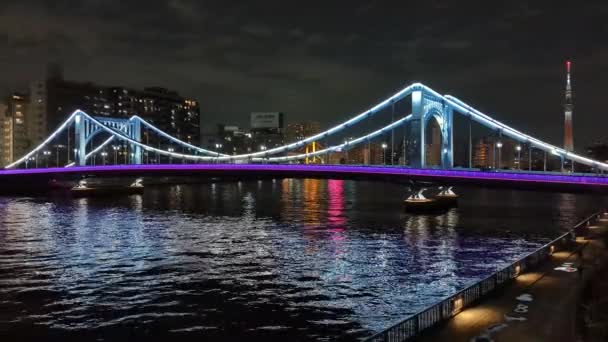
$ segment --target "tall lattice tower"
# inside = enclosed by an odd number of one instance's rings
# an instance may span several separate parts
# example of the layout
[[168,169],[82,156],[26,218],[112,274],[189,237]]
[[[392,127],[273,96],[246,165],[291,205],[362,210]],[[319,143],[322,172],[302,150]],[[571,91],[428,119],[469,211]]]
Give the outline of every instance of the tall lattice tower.
[[573,151],[573,145],[572,122],[572,115],[574,106],[573,103],[573,96],[572,92],[570,71],[571,69],[571,61],[567,59],[566,63],[567,75],[567,79],[565,95],[565,100],[564,109],[565,113],[564,134],[564,149],[568,151]]

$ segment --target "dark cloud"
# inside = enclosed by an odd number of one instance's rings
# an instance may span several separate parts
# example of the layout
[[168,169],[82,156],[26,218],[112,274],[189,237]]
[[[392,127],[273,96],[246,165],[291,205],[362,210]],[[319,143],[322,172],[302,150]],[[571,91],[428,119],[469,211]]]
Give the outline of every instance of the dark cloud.
[[452,93],[525,131],[529,131],[554,143],[561,143],[563,60],[569,56],[575,60],[575,138],[586,143],[605,134],[596,121],[603,116],[602,91],[608,74],[607,5],[601,1],[572,2],[559,5],[549,1],[465,2],[440,1],[412,2],[361,1],[309,2],[299,5],[282,1],[240,2],[183,0],[121,1],[5,1],[0,9],[0,61],[3,68],[0,79],[0,90],[7,92],[42,76],[48,61],[62,61],[68,78],[137,87],[160,85],[172,88],[200,100],[205,123],[228,121],[246,124],[249,111],[278,110],[287,112],[288,120],[315,119],[327,124],[337,122],[368,107],[375,101],[414,81],[423,82],[443,93]]

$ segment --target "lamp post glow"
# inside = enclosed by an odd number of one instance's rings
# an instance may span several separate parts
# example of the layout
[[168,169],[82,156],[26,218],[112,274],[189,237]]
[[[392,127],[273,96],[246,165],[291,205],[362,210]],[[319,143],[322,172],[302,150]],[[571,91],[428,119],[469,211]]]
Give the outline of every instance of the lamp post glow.
[[169,149],[168,147],[168,151],[172,153],[169,155],[169,163],[172,164],[172,154],[174,152],[174,148],[170,147]]
[[386,143],[382,143],[381,148],[382,146],[383,152],[383,165],[386,165],[386,161],[385,156],[387,145]]
[[[56,151],[56,167],[59,167],[59,154],[58,149],[59,151],[59,145],[57,144],[55,145]],[[69,158],[69,150],[68,152],[68,160]],[[69,164],[69,159],[68,162]]]
[[521,146],[519,145],[517,145],[516,148],[518,155],[517,159],[518,167],[519,171],[521,168]]
[[103,164],[105,167],[106,161],[107,152],[104,151],[100,154],[102,155]]
[[497,169],[501,169],[501,154],[502,142],[498,141],[496,145],[496,146],[498,149],[498,165]]
[[45,155],[46,168],[50,167],[48,165],[48,160],[51,153],[50,151],[46,150],[44,151],[43,152],[44,157]]
[[117,162],[117,154],[119,147],[115,145],[113,145],[112,148],[114,151],[114,163],[116,166]]

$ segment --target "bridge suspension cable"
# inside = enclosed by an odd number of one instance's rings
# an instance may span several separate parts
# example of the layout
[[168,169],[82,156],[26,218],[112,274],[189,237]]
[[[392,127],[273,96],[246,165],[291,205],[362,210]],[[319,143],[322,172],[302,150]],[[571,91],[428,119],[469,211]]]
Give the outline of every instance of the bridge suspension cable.
[[303,147],[312,142],[326,138],[347,128],[357,123],[378,113],[379,111],[409,95],[421,85],[416,83],[401,90],[385,100],[369,109],[357,115],[352,118],[324,131],[296,142],[277,147],[262,151],[245,154],[228,156],[219,158],[217,160],[224,161],[253,158],[253,157],[266,156],[285,152]]
[[[87,119],[91,120],[94,118],[82,111],[76,110],[52,133],[45,140],[32,150],[21,158],[10,164],[4,167],[7,169],[12,168],[28,160],[47,146],[75,121],[76,116],[80,113],[84,115]],[[145,126],[163,137],[168,139],[179,145],[192,149],[201,153],[217,156],[228,156],[228,155],[217,152],[204,149],[178,139],[170,135],[144,120],[138,116],[133,116],[127,120],[131,122],[136,120]],[[86,154],[85,161],[93,155],[98,152],[112,140],[114,136],[114,133],[110,133],[113,135],[92,151]],[[98,127],[107,127],[97,120],[95,122]],[[75,165],[75,163],[74,162],[64,165],[67,167]],[[112,129],[112,132],[120,132],[116,130]],[[164,152],[171,153],[168,150]]]
[[129,120],[137,120],[141,123],[148,128],[153,130],[158,134],[178,144],[202,153],[217,156],[229,156],[226,154],[224,154],[214,151],[207,150],[202,148],[183,141],[172,136],[163,131],[134,114]]
[[291,156],[263,158],[256,158],[252,161],[276,161],[276,162],[297,160],[320,155],[330,152],[339,152],[343,149],[351,146],[355,146],[360,143],[365,142],[383,134],[387,133],[391,130],[402,125],[411,119],[412,115],[410,113],[409,115],[366,135],[338,145],[333,146],[313,152],[300,154]]
[[606,170],[608,170],[608,164],[593,160],[571,152],[569,152],[564,149],[544,142],[529,135],[523,133],[509,126],[498,121],[479,111],[455,97],[453,96],[447,95],[442,97],[452,106],[462,114],[469,115],[475,120],[486,127],[499,130],[504,134],[522,143],[528,143],[542,150],[564,158],[573,160],[582,164]]

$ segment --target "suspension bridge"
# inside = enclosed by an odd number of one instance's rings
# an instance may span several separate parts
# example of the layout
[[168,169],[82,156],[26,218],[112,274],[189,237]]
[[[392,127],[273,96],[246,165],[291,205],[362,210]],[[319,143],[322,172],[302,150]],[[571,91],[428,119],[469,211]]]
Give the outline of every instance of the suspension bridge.
[[[545,184],[608,188],[608,179],[598,174],[588,174],[512,171],[497,171],[487,172],[454,168],[454,117],[459,115],[488,129],[501,138],[507,138],[528,147],[530,157],[533,150],[538,150],[551,157],[560,159],[563,171],[565,162],[571,166],[573,172],[575,164],[584,165],[601,174],[608,169],[608,164],[582,156],[521,132],[485,114],[454,96],[443,95],[420,83],[414,83],[361,113],[322,132],[292,143],[248,153],[229,155],[199,147],[171,136],[138,116],[127,118],[93,117],[78,109],[41,143],[29,152],[0,171],[0,182],[13,182],[23,179],[92,175],[101,176],[191,175],[204,173],[210,175],[255,175],[345,177],[393,177],[451,183],[522,184],[537,186]],[[340,153],[389,135],[393,141],[396,128],[402,128],[408,143],[402,152],[407,165],[387,167],[376,165],[327,165],[328,158],[333,153]],[[427,128],[431,120],[436,120],[441,135],[440,168],[428,169],[426,140]],[[391,114],[391,122],[379,128],[369,130],[372,120],[388,110]],[[301,161],[319,157],[326,165],[301,165]],[[339,137],[364,130],[353,138],[333,143]],[[323,147],[313,151],[306,149],[309,144],[322,142]],[[114,165],[105,164],[114,152]],[[59,147],[65,150],[65,158],[59,158]],[[56,149],[54,162],[50,157],[52,148]],[[394,154],[394,140],[391,145],[391,162]],[[469,142],[469,168],[471,160],[471,147]],[[102,166],[95,162],[103,159]],[[121,162],[117,158],[120,150]],[[169,163],[160,163],[163,159]]]

